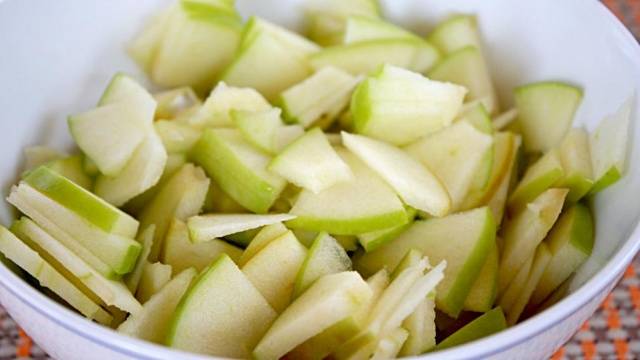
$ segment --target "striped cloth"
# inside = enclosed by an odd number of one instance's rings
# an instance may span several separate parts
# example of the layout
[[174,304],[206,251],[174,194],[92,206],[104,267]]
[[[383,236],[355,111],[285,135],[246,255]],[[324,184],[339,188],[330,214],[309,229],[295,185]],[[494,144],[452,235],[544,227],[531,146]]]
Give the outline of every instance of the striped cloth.
[[[611,359],[640,359],[640,256],[627,270],[622,280],[607,298],[591,319],[586,322],[570,341],[552,356],[552,360],[564,360],[583,359],[588,360]],[[8,315],[0,305],[0,360],[27,359],[39,360],[44,359],[50,359]],[[632,31],[640,40],[640,0],[602,0]]]

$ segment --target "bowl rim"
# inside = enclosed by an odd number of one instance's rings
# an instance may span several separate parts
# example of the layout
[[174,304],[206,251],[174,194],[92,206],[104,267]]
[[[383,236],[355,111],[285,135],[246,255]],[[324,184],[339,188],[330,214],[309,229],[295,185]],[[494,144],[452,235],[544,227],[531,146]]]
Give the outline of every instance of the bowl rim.
[[[613,284],[626,269],[640,249],[640,216],[635,222],[634,228],[618,251],[607,261],[605,265],[575,291],[544,311],[502,332],[459,346],[431,354],[427,353],[413,358],[430,359],[465,359],[486,358],[511,349],[552,328],[569,318]],[[213,358],[208,356],[185,352],[130,337],[90,321],[40,292],[8,268],[5,264],[0,264],[0,285],[25,305],[49,320],[76,335],[114,352],[137,359],[160,359],[175,358],[201,360]],[[581,3],[585,6],[594,6],[596,11],[606,18],[608,25],[616,28],[624,37],[624,41],[631,45],[635,60],[640,58],[640,45],[634,36],[606,6],[597,0],[592,0]],[[640,60],[636,64],[640,69]]]

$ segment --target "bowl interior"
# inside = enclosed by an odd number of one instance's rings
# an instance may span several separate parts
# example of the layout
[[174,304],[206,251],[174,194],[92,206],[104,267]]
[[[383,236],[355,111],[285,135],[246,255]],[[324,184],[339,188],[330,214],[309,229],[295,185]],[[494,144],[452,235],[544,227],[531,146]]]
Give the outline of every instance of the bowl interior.
[[[0,5],[0,80],[1,135],[0,181],[4,195],[17,179],[23,159],[22,150],[27,145],[44,144],[63,149],[69,148],[71,141],[66,128],[66,115],[93,107],[106,84],[115,71],[124,71],[144,80],[143,75],[126,55],[125,45],[154,10],[169,0],[113,0],[108,2],[72,0],[45,2],[33,0],[8,0]],[[596,0],[542,0],[523,2],[507,0],[478,1],[462,0],[382,0],[386,17],[424,35],[440,20],[454,12],[477,13],[492,71],[504,109],[512,100],[512,90],[516,85],[539,80],[559,80],[571,82],[585,88],[585,97],[576,118],[576,124],[592,130],[603,116],[615,111],[625,100],[634,95],[640,80],[640,51],[630,34],[616,24]],[[636,140],[639,136],[638,105],[636,101],[627,171],[623,180],[595,198],[596,245],[592,256],[574,280],[574,290],[604,266],[629,238],[640,217],[640,202],[629,197],[640,193],[640,154]],[[237,0],[243,14],[257,14],[293,28],[299,28],[302,22],[301,9],[302,0]],[[4,201],[0,207],[0,219],[4,225],[10,223],[12,211]]]

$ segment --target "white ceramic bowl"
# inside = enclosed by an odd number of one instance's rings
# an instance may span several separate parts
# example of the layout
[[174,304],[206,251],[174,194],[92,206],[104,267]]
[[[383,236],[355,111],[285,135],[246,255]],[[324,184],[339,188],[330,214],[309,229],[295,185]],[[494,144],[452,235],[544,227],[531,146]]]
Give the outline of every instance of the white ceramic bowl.
[[[0,3],[0,143],[0,173],[4,192],[16,180],[24,146],[42,143],[65,148],[70,144],[65,119],[67,114],[92,107],[112,74],[119,69],[144,78],[124,52],[125,44],[141,26],[144,19],[166,1],[156,0],[133,1],[121,0],[99,1],[75,0],[40,1],[32,0],[7,0]],[[384,3],[385,14],[391,19],[423,34],[450,12],[472,12],[478,14],[491,66],[504,104],[511,102],[511,89],[516,85],[538,80],[555,79],[573,82],[585,88],[585,97],[577,117],[577,123],[592,129],[605,114],[613,112],[640,85],[640,49],[636,41],[617,19],[595,0],[446,0],[389,0]],[[425,359],[468,359],[472,358],[545,359],[573,334],[592,313],[615,284],[640,247],[640,230],[637,225],[640,214],[640,154],[636,141],[639,131],[636,105],[628,171],[623,180],[597,197],[595,203],[597,238],[593,255],[573,282],[572,294],[545,312],[499,334],[434,355],[424,355]],[[17,322],[53,357],[60,359],[199,359],[203,358],[128,338],[86,320],[46,297],[0,264],[0,300]],[[292,27],[300,26],[300,1],[268,0],[237,0],[243,14],[257,14]],[[9,224],[11,211],[3,202],[0,213],[3,223]]]

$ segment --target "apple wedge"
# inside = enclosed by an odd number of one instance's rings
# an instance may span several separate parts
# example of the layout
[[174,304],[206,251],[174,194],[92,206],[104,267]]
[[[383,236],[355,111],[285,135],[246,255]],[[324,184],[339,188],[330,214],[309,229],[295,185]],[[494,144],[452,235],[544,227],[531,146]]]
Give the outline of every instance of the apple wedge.
[[593,167],[594,184],[590,194],[594,194],[618,181],[622,176],[626,169],[629,138],[632,110],[633,112],[634,96],[623,103],[617,112],[603,119],[590,137],[590,144]]
[[103,324],[108,324],[112,321],[112,316],[76,287],[49,264],[36,252],[23,243],[14,235],[4,227],[0,226],[0,252],[9,259],[36,279],[40,285],[49,289],[59,296],[72,307],[88,318]]
[[294,299],[298,297],[303,293],[318,279],[326,275],[351,270],[351,261],[348,255],[340,244],[336,240],[326,233],[320,233],[313,242],[297,274],[292,295]]
[[181,272],[186,269],[193,267],[199,272],[208,266],[223,253],[228,255],[233,261],[237,263],[242,253],[241,249],[222,240],[214,239],[210,241],[199,243],[193,243],[190,238],[187,225],[181,220],[174,218],[169,225],[164,242],[164,247],[161,256],[162,262],[172,266],[173,272]]
[[593,185],[593,174],[590,151],[589,136],[585,129],[581,128],[571,128],[559,146],[559,151],[561,163],[564,171],[564,178],[558,183],[558,187],[570,188],[570,192],[567,196],[567,201],[574,203],[580,200],[583,196],[587,194]]
[[559,145],[570,128],[577,110],[581,102],[583,93],[579,88],[570,85],[557,82],[540,82],[519,87],[515,91],[515,103],[518,110],[518,124],[522,132],[526,152],[545,152]]
[[357,235],[358,241],[363,248],[368,252],[373,251],[388,242],[391,241],[397,237],[409,227],[410,227],[416,215],[417,211],[411,207],[407,207],[407,216],[410,221],[406,224],[389,228],[361,234]]
[[439,24],[431,33],[427,39],[444,53],[448,54],[464,48],[470,46],[481,49],[481,41],[476,16],[461,14],[452,16]]
[[533,293],[531,303],[536,305],[542,302],[583,264],[591,254],[594,243],[594,222],[590,210],[582,204],[576,204],[563,212],[545,240],[551,253],[551,259]]
[[267,166],[271,160],[269,156],[254,148],[244,140],[238,130],[228,129],[207,129],[191,152],[192,159],[203,167],[207,173],[224,191],[242,206],[256,213],[266,213],[279,196],[286,184],[285,180],[267,170]]
[[146,263],[147,265],[149,254],[150,254],[154,238],[155,230],[156,229],[155,225],[151,225],[141,231],[136,240],[142,245],[142,249],[134,267],[132,271],[123,277],[125,284],[132,294],[136,294],[144,269]]
[[280,313],[288,306],[292,299],[292,295],[297,275],[307,255],[307,249],[300,243],[292,232],[288,232],[273,240],[257,253],[242,266],[242,271],[260,292],[276,312]]
[[379,342],[375,351],[371,358],[373,360],[382,360],[393,359],[397,358],[398,354],[402,348],[409,336],[409,332],[403,328],[400,327],[393,330],[387,335]]
[[265,111],[252,111],[232,110],[230,113],[234,124],[243,135],[245,140],[265,152],[271,154],[277,153],[276,142],[276,137],[284,125],[281,116],[281,110],[277,108],[273,108]]
[[402,28],[388,22],[375,18],[365,16],[354,15],[347,17],[343,40],[343,44],[348,44],[372,40],[385,39],[420,39],[420,37]]
[[154,127],[155,131],[160,138],[167,153],[185,153],[190,150],[200,137],[200,131],[192,126],[173,120],[159,120],[154,122]]
[[175,310],[182,297],[189,288],[198,273],[192,267],[181,272],[165,285],[145,303],[140,312],[130,315],[123,323],[118,326],[117,331],[124,334],[144,340],[160,344],[164,343]]
[[75,155],[54,160],[45,164],[45,166],[76,184],[90,191],[93,189],[94,182],[93,178],[86,173],[83,167],[83,158],[79,155]]
[[514,306],[520,296],[527,285],[527,281],[532,269],[533,263],[535,258],[535,254],[533,254],[518,268],[513,278],[506,289],[501,293],[497,303],[505,313],[509,313]]
[[507,328],[505,316],[500,308],[498,307],[485,313],[460,329],[442,341],[436,346],[435,350],[442,350],[473,341],[481,338],[486,337],[501,331]]
[[403,322],[402,327],[408,331],[408,336],[400,351],[400,356],[414,356],[422,354],[434,347],[436,344],[435,309],[435,296],[428,295],[418,306]]
[[251,214],[206,214],[208,215],[193,216],[188,219],[187,224],[191,241],[195,243],[203,242],[233,234],[293,219],[296,217],[288,214],[269,214],[265,215]]
[[237,262],[241,267],[272,241],[278,238],[288,232],[288,229],[283,224],[278,222],[270,225],[264,226],[252,239],[242,254],[238,262]]
[[321,49],[318,45],[293,31],[260,17],[256,16],[251,16],[247,22],[243,36],[244,44],[262,33],[267,34],[275,39],[290,51],[292,55],[302,58],[307,57]]
[[406,204],[435,216],[444,216],[450,211],[451,201],[448,192],[439,179],[421,164],[400,149],[388,144],[362,136],[341,132],[344,145],[361,160],[389,184]]
[[357,272],[342,272],[325,276],[316,281],[313,285],[290,305],[276,320],[253,351],[253,357],[257,359],[278,359],[302,343],[342,320],[351,316],[370,300],[372,293],[370,288]]
[[167,337],[167,344],[173,348],[214,356],[238,358],[249,358],[251,351],[269,328],[277,315],[260,293],[237,267],[228,256],[222,255],[198,277],[193,285],[183,297],[177,307]]
[[198,96],[190,86],[184,86],[152,94],[157,104],[155,115],[155,120],[167,120],[179,118],[181,114],[194,108],[201,105],[202,103]]
[[501,230],[504,241],[500,262],[499,277],[499,293],[502,294],[516,274],[518,269],[534,254],[536,248],[543,240],[558,218],[562,209],[568,190],[552,188],[544,192],[506,222]]
[[369,18],[380,18],[380,10],[378,2],[374,0],[332,0],[328,1],[324,0],[313,0],[305,2],[305,13],[307,20],[307,34],[310,39],[323,46],[336,45],[342,43],[344,36],[347,18],[352,15],[356,15]]
[[171,266],[157,262],[151,263],[147,262],[144,266],[142,274],[138,288],[136,292],[136,298],[143,304],[161,289],[166,284],[170,281],[172,274],[172,270]]
[[516,211],[521,209],[536,198],[545,191],[561,181],[565,175],[560,154],[557,149],[552,149],[533,164],[527,168],[524,175],[511,194],[508,200],[508,204],[509,208]]
[[491,249],[479,274],[469,292],[463,306],[463,310],[478,312],[486,312],[490,310],[495,302],[497,295],[499,260],[499,250],[496,244],[494,244]]
[[352,97],[350,108],[353,119],[353,125],[355,132],[391,143],[395,145],[406,145],[417,140],[422,137],[433,133],[451,124],[461,109],[463,99],[466,93],[466,89],[457,85],[429,80],[420,74],[391,65],[384,65],[381,69],[358,85]]
[[209,189],[206,195],[205,201],[203,205],[203,211],[209,213],[237,214],[242,213],[248,213],[249,211],[224,192],[214,181],[210,181],[209,185]]
[[282,150],[269,164],[268,170],[284,178],[297,186],[307,189],[316,194],[338,183],[351,180],[353,175],[348,165],[339,157],[331,146],[323,132],[319,128],[315,128],[300,137]]
[[339,183],[317,194],[304,190],[299,194],[290,212],[298,217],[287,222],[287,226],[293,229],[299,229],[318,232],[323,231],[336,235],[353,235],[402,225],[408,222],[407,215],[402,203],[393,191],[376,173],[372,171],[354,155],[342,148],[337,148],[336,152],[350,168],[355,177],[350,181]]
[[485,207],[441,218],[435,218],[428,220],[417,221],[397,238],[387,243],[373,252],[369,252],[354,260],[354,267],[365,274],[370,274],[382,268],[392,269],[396,267],[408,251],[412,249],[418,249],[434,263],[446,260],[445,279],[438,285],[436,301],[438,309],[456,318],[463,306],[467,296],[478,276],[495,241],[495,222],[490,210]]
[[160,188],[155,196],[145,207],[142,211],[139,217],[142,229],[153,224],[156,226],[153,243],[149,257],[149,261],[156,261],[160,255],[168,226],[174,217],[184,221],[189,217],[198,214],[203,205],[209,186],[209,180],[201,169],[191,164],[185,164],[174,174],[170,177],[164,185]]

